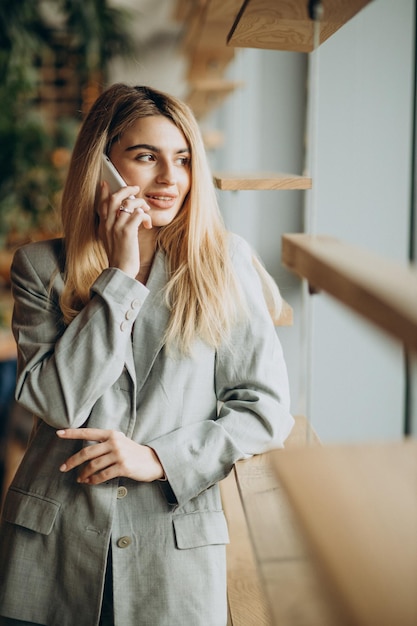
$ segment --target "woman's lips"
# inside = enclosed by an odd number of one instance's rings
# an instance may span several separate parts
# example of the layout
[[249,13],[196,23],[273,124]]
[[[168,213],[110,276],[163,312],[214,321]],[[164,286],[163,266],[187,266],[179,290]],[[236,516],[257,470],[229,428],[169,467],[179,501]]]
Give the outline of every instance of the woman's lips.
[[149,205],[154,208],[161,209],[168,209],[173,207],[177,199],[177,196],[166,194],[161,193],[159,194],[147,194],[146,199]]

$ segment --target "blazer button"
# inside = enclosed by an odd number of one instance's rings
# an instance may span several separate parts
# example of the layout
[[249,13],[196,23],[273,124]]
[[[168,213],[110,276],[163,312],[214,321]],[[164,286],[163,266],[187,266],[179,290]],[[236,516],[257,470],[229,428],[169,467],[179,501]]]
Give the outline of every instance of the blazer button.
[[126,321],[122,321],[120,325],[120,327],[121,331],[125,331],[129,326],[129,323]]
[[117,546],[120,548],[126,548],[130,545],[132,541],[130,537],[128,536],[123,536],[117,540]]
[[120,499],[124,498],[127,495],[128,491],[126,487],[122,486],[119,486],[117,490],[117,498]]
[[134,311],[132,309],[128,309],[130,310],[127,310],[125,314],[125,318],[128,320],[132,318],[134,314]]

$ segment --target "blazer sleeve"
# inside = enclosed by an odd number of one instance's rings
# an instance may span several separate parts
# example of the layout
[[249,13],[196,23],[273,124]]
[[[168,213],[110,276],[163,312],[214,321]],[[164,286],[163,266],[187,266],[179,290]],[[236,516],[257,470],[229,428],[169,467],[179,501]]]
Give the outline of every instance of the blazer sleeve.
[[15,254],[11,270],[12,287],[15,302],[12,323],[13,332],[18,346],[18,367],[16,391],[17,402],[55,428],[80,427],[87,419],[96,401],[119,377],[124,367],[127,350],[131,349],[131,334],[132,326],[148,294],[148,289],[116,268],[105,269],[93,285],[91,300],[67,327],[63,325],[59,302],[59,289],[49,286],[51,274],[57,276],[55,283],[62,279],[50,247],[42,243],[21,247]]
[[216,354],[215,386],[219,407],[217,419],[197,422],[163,436],[149,443],[158,455],[164,468],[167,479],[167,483],[161,483],[169,502],[181,505],[227,476],[236,461],[264,452],[271,448],[282,447],[294,423],[290,410],[289,386],[286,366],[281,346],[265,302],[259,277],[252,263],[252,253],[245,241],[238,239],[237,248],[234,255],[234,263],[249,306],[249,320],[236,326],[230,343],[221,347]]

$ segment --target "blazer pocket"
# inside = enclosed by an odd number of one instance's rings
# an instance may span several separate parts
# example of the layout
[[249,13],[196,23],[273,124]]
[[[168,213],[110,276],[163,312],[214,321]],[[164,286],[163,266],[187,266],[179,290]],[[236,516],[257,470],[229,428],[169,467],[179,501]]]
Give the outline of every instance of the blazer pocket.
[[8,493],[4,503],[3,518],[7,522],[15,524],[44,535],[50,534],[60,507],[60,503],[50,499],[31,493],[11,488]]
[[173,523],[177,548],[182,549],[188,549],[192,548],[218,544],[225,544],[229,543],[229,535],[226,520],[223,511],[208,511],[204,512],[197,512],[181,515],[177,515],[173,517]]

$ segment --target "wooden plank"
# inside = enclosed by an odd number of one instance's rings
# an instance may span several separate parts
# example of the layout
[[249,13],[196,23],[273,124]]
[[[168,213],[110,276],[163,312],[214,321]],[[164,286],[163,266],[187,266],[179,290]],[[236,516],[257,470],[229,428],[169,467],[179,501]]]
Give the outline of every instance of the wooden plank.
[[16,343],[11,331],[7,329],[0,329],[0,361],[12,360],[17,358],[17,350]]
[[[180,22],[184,22],[188,20],[190,13],[194,7],[198,3],[193,3],[188,0],[176,0],[172,13],[173,20]],[[199,0],[199,3],[202,4],[201,0]]]
[[270,622],[270,617],[266,599],[261,585],[255,557],[249,535],[244,512],[238,491],[234,471],[220,484],[224,509],[228,524],[231,542],[227,547],[228,601],[230,616],[229,620],[231,624],[238,626],[253,626],[253,624],[268,626]]
[[[270,461],[270,453],[265,453],[240,462],[235,465],[236,478],[246,513],[257,555],[260,562],[271,559],[298,558],[305,556],[305,548],[300,539],[292,513],[288,506],[287,498],[277,479],[274,467]],[[319,444],[319,439],[307,419],[303,416],[296,416],[294,426],[285,443],[285,450]],[[258,515],[261,510],[263,515]]]
[[207,9],[204,17],[204,21],[199,46],[204,47],[204,46],[213,47],[214,44],[220,46],[227,46],[227,37],[231,27],[235,20],[240,10],[242,4],[242,0],[209,0],[207,4]]
[[289,269],[308,281],[313,290],[323,290],[364,317],[404,343],[405,347],[413,351],[417,350],[417,267],[402,265],[396,262],[387,260],[374,254],[331,237],[300,234],[283,235],[282,242],[282,263]]
[[407,440],[399,442],[363,445],[315,447],[271,453],[271,460],[314,550],[317,559],[328,576],[329,594],[337,593],[349,624],[353,626],[391,626],[395,624],[410,626],[417,624],[417,595],[416,591],[417,571],[417,440]]
[[183,38],[181,44],[181,49],[185,54],[192,55],[200,35],[205,13],[207,0],[203,0],[200,4],[200,2],[191,4],[188,9],[187,18],[185,25]]
[[[17,358],[17,349],[15,340],[11,330],[11,324],[13,308],[13,299],[11,293],[10,288],[6,287],[4,288],[0,288],[0,360],[11,360]],[[8,255],[6,260],[2,269],[2,274],[5,279],[9,280],[10,276],[10,265],[12,256]]]
[[189,68],[187,74],[187,80],[191,81],[200,78],[207,78],[215,76],[219,78],[223,75],[227,66],[235,56],[235,50],[227,46],[227,35],[240,8],[241,0],[207,0],[203,3],[196,4],[190,14],[186,24],[185,33],[182,47],[189,60]]
[[221,190],[304,190],[312,188],[312,179],[306,176],[278,173],[264,172],[266,173],[216,173],[214,176],[214,181],[217,188]]
[[[271,624],[283,626],[341,626],[345,623],[323,590],[322,575],[310,558],[310,549],[303,536],[283,488],[270,461],[271,452],[237,463],[235,467],[237,483],[246,518],[246,522],[254,549],[263,586],[271,613]],[[308,421],[303,416],[296,416],[293,429],[285,443],[285,450],[276,450],[276,455],[285,454],[286,449],[303,448],[307,445],[319,445],[319,440]]]
[[226,68],[234,58],[235,54],[235,50],[222,46],[221,47],[207,48],[195,51],[193,55],[190,55],[188,72],[186,76],[187,81],[191,82],[203,78],[211,79],[212,78],[221,78],[225,72]]
[[353,626],[347,624],[341,610],[329,596],[323,591],[324,587],[321,573],[313,563],[308,559],[297,560],[297,559],[282,561],[266,561],[262,566],[262,573],[266,592],[270,602],[270,608],[272,615],[272,624],[276,626]]
[[202,129],[202,134],[204,145],[207,150],[213,150],[223,145],[225,140],[224,133],[220,131],[212,129],[205,129],[207,130]]
[[298,526],[293,513],[288,504],[286,493],[278,481],[268,454],[264,454],[255,457],[248,462],[239,462],[236,466],[236,479],[244,507],[247,521],[258,561],[261,564],[265,562],[306,558],[307,553],[304,542],[300,538]]
[[[294,51],[303,52],[311,52],[313,48],[313,33],[314,23],[309,17],[307,0],[245,0],[228,36],[228,44],[232,46]],[[372,0],[322,0],[323,14],[320,24],[320,44],[327,39]]]
[[199,119],[205,116],[214,108],[218,107],[224,100],[228,96],[236,89],[244,84],[240,81],[214,80],[206,80],[196,81],[190,84],[191,89],[186,99],[187,103],[193,111],[197,119]]

